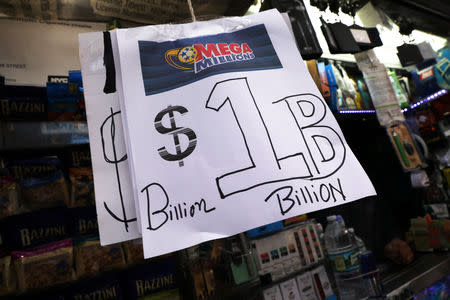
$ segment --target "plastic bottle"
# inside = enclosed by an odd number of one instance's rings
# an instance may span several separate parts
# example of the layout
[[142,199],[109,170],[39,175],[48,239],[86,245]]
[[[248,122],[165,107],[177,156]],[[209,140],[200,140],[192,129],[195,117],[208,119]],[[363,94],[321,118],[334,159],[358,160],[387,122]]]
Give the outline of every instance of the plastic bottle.
[[386,299],[386,297],[380,276],[380,273],[376,265],[374,257],[371,251],[367,251],[360,256],[361,267],[360,271],[363,276],[363,279],[367,288],[370,299]]
[[365,245],[363,240],[355,234],[354,228],[348,228],[348,230],[353,239],[353,241],[356,245],[360,254],[360,255],[365,252],[367,251],[367,249]]
[[339,222],[337,217],[335,215],[327,217],[328,224],[325,230],[324,238],[329,257],[331,261],[334,275],[339,294],[341,300],[351,300],[368,299],[368,294],[363,279],[360,272],[359,257],[359,253],[357,245],[353,241],[352,236],[349,232],[343,225],[344,221]]

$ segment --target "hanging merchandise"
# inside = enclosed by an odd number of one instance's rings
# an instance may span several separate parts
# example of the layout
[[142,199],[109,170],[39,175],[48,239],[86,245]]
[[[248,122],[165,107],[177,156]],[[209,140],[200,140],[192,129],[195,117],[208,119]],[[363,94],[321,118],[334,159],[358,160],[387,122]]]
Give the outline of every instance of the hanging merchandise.
[[358,107],[355,100],[356,99],[356,95],[357,93],[353,83],[350,79],[347,73],[343,67],[339,63],[337,67],[338,69],[342,75],[343,82],[344,86],[345,87],[340,89],[343,91],[344,98],[349,109],[362,109]]
[[278,9],[281,12],[287,12],[290,20],[295,38],[302,57],[305,60],[319,58],[323,53],[316,35],[315,31],[311,22],[304,4],[302,0],[285,1],[279,0],[272,0],[271,2],[273,7]]
[[358,76],[359,77],[356,77],[357,86],[362,98],[363,104],[363,108],[367,110],[368,109],[373,109],[373,106],[371,97],[366,84],[363,78]]
[[354,24],[350,26],[349,25],[349,29],[358,46],[361,50],[368,50],[383,45],[377,28],[375,27],[369,28],[365,28]]
[[403,67],[420,64],[421,63],[428,60],[432,60],[436,59],[436,54],[428,42],[423,42],[419,44],[408,44],[404,43],[403,45],[397,47],[397,51],[398,51],[397,55]]
[[441,87],[438,85],[437,78],[434,72],[434,64],[429,64],[431,65],[421,68],[417,68],[417,70],[412,70],[411,75],[415,84],[417,94],[419,98],[426,98],[440,91]]
[[396,71],[392,70],[388,70],[388,74],[390,77],[391,82],[393,86],[397,99],[398,102],[401,108],[405,108],[409,106],[409,102],[407,97],[397,77]]
[[404,170],[409,171],[417,169],[421,167],[423,163],[420,155],[417,150],[417,148],[409,130],[405,123],[398,121],[393,121],[386,125],[387,132],[393,146]]
[[331,64],[327,64],[325,67],[328,84],[330,93],[329,102],[328,101],[329,106],[332,111],[336,111],[339,109],[346,109],[341,107],[343,107],[342,98],[342,94],[337,84],[336,79],[334,75],[333,69]]
[[375,107],[378,119],[381,126],[387,125],[390,121],[397,120],[404,121],[405,118],[398,103],[394,89],[389,76],[384,65],[380,63],[372,48],[371,49],[354,55],[358,65],[358,66],[364,76],[365,81],[369,90],[374,107]]
[[334,54],[347,53],[356,53],[361,51],[354,38],[348,26],[341,22],[333,23],[326,23],[321,16],[321,19],[322,24],[321,28],[326,40],[329,47],[330,53]]
[[[117,37],[117,45],[112,43],[113,53],[120,53],[120,59],[114,61],[118,94],[120,99],[124,134],[131,166],[130,176],[141,228],[145,258],[157,256],[209,240],[228,236],[272,222],[327,207],[349,202],[375,193],[370,181],[344,141],[336,122],[318,92],[300,56],[288,27],[280,13],[274,10],[248,16],[176,25],[161,25],[111,31],[111,41]],[[90,76],[93,65],[84,58],[95,53],[97,63],[103,49],[92,49],[94,40],[98,40],[99,35],[81,35],[81,54],[84,88],[92,93],[90,97],[86,92],[89,128],[95,133],[90,138],[92,144],[102,145],[99,133],[107,117],[110,129],[113,113],[108,102],[94,108],[91,103],[99,103],[106,82],[113,80],[101,65],[95,63],[97,74]],[[278,200],[289,196],[294,190],[299,188],[316,189],[318,200],[311,205],[299,205],[298,201]],[[95,181],[101,173],[96,175],[95,156],[100,163],[104,158],[102,147],[91,147]],[[292,136],[298,136],[300,130],[304,137],[299,145],[291,144]],[[125,154],[123,148],[116,158],[108,152],[109,161],[117,162]],[[96,182],[96,202],[98,211],[104,211],[104,201],[99,201]],[[100,181],[98,185],[116,189],[117,184]],[[113,227],[124,226],[123,221],[115,220]],[[109,137],[112,131],[104,131],[104,139]],[[275,134],[284,128],[282,136]],[[104,225],[99,221],[100,233]],[[120,122],[114,124],[117,132]],[[311,178],[316,179],[311,187]]]
[[316,7],[321,11],[325,11],[327,9],[328,5],[328,0],[311,0],[310,3],[311,5]]
[[328,79],[328,75],[326,69],[325,63],[323,62],[317,62],[317,67],[319,74],[320,78],[321,88],[319,89],[322,93],[322,95],[329,104],[330,102],[331,92],[330,88],[330,84]]
[[349,107],[349,103],[351,106],[351,101],[347,102],[346,99],[348,95],[342,74],[340,72],[332,62],[330,66],[332,72],[335,78],[337,86],[336,94],[337,98],[337,109],[340,110],[347,110],[352,109],[352,110],[356,108],[353,101],[353,106]]
[[349,79],[351,83],[353,86],[355,92],[355,96],[354,100],[356,107],[358,110],[362,110],[364,109],[364,105],[362,97],[357,85],[357,84],[354,78],[349,77]]
[[339,53],[340,49],[338,47],[337,42],[334,37],[333,33],[328,23],[327,24],[321,16],[320,19],[322,25],[321,26],[321,30],[327,42],[330,53],[334,54]]
[[446,46],[439,50],[438,49],[437,56],[437,62],[435,66],[434,67],[434,72],[438,85],[443,89],[450,89],[450,48],[447,44]]
[[403,67],[414,65],[423,61],[423,58],[421,54],[418,46],[414,44],[404,44],[402,45],[397,47],[397,51],[398,51],[397,55]]
[[319,91],[322,95],[325,98],[324,94],[321,89],[321,85],[319,71],[318,72],[317,61],[315,60],[308,60],[306,62],[308,70],[316,85]]

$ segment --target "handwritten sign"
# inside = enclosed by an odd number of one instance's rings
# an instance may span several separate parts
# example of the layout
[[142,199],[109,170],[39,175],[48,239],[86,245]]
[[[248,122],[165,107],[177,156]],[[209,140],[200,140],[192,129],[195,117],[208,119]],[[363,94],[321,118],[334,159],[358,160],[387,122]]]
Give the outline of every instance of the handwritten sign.
[[161,25],[119,30],[117,34],[123,89],[121,100],[127,148],[131,158],[131,174],[137,191],[145,257],[157,256],[209,240],[224,237],[282,219],[346,203],[375,194],[373,186],[347,144],[337,123],[321,96],[309,74],[287,26],[279,12],[272,10],[255,15],[178,25]]
[[116,87],[121,84],[120,73],[116,72],[119,68],[117,57],[116,64],[114,58],[117,53],[117,41],[115,37],[116,32],[97,32],[80,35],[80,59],[82,67],[82,74],[87,116],[94,177],[95,198],[96,204],[101,244],[106,245],[133,239],[140,237],[140,228],[137,221],[133,189],[130,175],[120,108],[119,97]]

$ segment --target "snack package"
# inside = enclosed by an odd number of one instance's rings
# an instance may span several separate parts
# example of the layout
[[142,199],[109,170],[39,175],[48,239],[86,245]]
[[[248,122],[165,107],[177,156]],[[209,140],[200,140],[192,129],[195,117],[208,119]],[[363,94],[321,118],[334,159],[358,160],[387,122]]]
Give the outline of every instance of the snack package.
[[69,171],[70,180],[72,188],[70,203],[68,203],[68,207],[75,207],[84,206],[95,205],[94,190],[94,186],[92,168],[85,167],[87,168],[71,168]]
[[11,262],[11,256],[6,256],[1,258],[0,259],[0,296],[6,295],[14,291],[15,285],[15,278]]
[[0,218],[2,218],[19,213],[20,204],[19,203],[18,186],[13,177],[9,176],[0,176]]
[[18,250],[37,246],[68,238],[70,233],[68,229],[68,225],[70,218],[66,208],[54,208],[50,209],[46,209],[34,212],[11,216],[6,219],[3,226],[1,226],[1,230],[4,246],[10,249]]
[[0,89],[0,119],[8,121],[45,121],[47,112],[47,104],[46,89],[41,87],[21,86],[2,86]]
[[19,181],[20,182],[22,199],[27,209],[32,210],[36,210],[42,208],[54,207],[63,205],[66,199],[68,199],[68,194],[65,180],[62,171],[58,171],[48,177],[38,178],[30,178]]
[[116,244],[105,246],[101,246],[98,237],[91,236],[77,239],[75,242],[75,260],[77,275],[78,278],[86,276],[93,276],[99,274],[100,272],[124,267],[126,265],[125,256],[121,244]]
[[68,200],[68,193],[66,183],[61,167],[61,161],[55,157],[44,157],[42,158],[14,161],[8,164],[8,167],[18,182],[21,188],[21,196],[24,207],[29,210],[34,210],[42,208],[54,207],[64,205]]
[[126,294],[126,299],[150,299],[154,300],[167,299],[176,300],[180,299],[179,286],[176,274],[176,262],[174,256],[169,256],[171,257],[158,258],[148,263],[136,266],[123,274],[122,285]]
[[80,281],[66,289],[64,296],[64,300],[78,300],[91,299],[114,300],[119,300],[124,299],[122,290],[120,284],[119,280],[116,276],[109,274],[110,275],[103,276],[99,278],[91,279]]
[[80,207],[72,208],[68,209],[72,220],[70,233],[71,231],[72,236],[91,235],[98,235],[98,227],[96,210],[94,206],[89,207]]
[[143,249],[142,239],[140,238],[138,239],[127,241],[122,243],[125,251],[127,262],[127,264],[135,264],[143,261],[144,260]]
[[70,160],[66,163],[68,164],[70,168],[75,168],[92,167],[92,165],[90,151],[89,145],[81,145],[83,146],[72,147],[69,149],[67,154],[66,155],[69,159]]
[[73,260],[72,239],[68,239],[21,251],[16,251],[11,253],[13,260],[18,282],[19,291],[22,292],[35,289],[40,289],[74,280]]

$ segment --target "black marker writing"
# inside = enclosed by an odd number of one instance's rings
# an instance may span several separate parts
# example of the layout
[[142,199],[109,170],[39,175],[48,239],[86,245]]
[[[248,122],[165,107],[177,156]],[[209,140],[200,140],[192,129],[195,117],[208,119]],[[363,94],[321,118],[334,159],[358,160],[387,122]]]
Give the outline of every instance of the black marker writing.
[[210,213],[216,209],[215,207],[208,207],[206,200],[204,199],[197,201],[190,205],[186,204],[185,202],[171,205],[169,197],[163,186],[158,183],[151,183],[141,190],[141,193],[145,193],[147,208],[148,225],[147,229],[155,231],[159,229],[169,221],[178,221],[187,218],[193,218],[198,215],[199,212]]
[[313,204],[323,202],[327,202],[332,198],[334,203],[340,199],[345,202],[346,197],[343,190],[340,179],[338,178],[336,183],[331,183],[325,184],[304,186],[300,187],[284,186],[276,189],[269,194],[264,201],[266,202],[273,201],[277,201],[280,211],[283,216],[286,214],[296,205],[300,206],[304,204]]
[[[288,96],[272,103],[285,103],[299,131],[300,137],[298,146],[303,150],[282,157],[278,156],[264,119],[250,88],[247,78],[236,78],[215,83],[206,103],[206,108],[212,109],[219,112],[225,104],[229,105],[241,133],[243,142],[246,148],[249,161],[246,167],[222,175],[216,178],[217,188],[222,199],[231,195],[249,190],[267,184],[298,179],[307,179],[314,180],[326,178],[332,175],[340,169],[344,163],[346,154],[346,149],[342,138],[333,128],[320,124],[325,118],[327,111],[325,103],[318,97],[312,94],[299,94]],[[319,201],[319,195],[305,187],[301,192],[306,193],[309,198]]]
[[[123,154],[119,159],[118,156],[116,146],[116,132],[115,117],[119,117],[120,111],[114,112],[111,106],[110,110],[110,114],[101,125],[100,130],[101,138],[104,160],[108,163],[114,165],[115,169],[117,183],[117,187],[122,210],[122,217],[120,217],[109,208],[105,201],[104,206],[107,212],[116,220],[120,222],[124,223],[125,229],[128,232],[129,223],[138,220],[135,218],[127,218],[127,214],[126,212],[122,190],[119,168],[119,164],[123,162],[127,159],[127,153]],[[108,136],[110,140],[111,144],[106,144],[105,139],[106,136]],[[109,158],[107,153],[112,150],[112,158]],[[109,121],[109,130],[107,130],[106,126]]]

